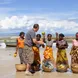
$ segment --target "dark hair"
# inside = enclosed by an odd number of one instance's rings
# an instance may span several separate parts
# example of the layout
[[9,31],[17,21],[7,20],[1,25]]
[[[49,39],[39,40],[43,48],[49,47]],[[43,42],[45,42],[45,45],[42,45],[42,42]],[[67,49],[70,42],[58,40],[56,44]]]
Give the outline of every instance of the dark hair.
[[59,36],[61,37],[65,37],[64,34],[60,33]]
[[76,36],[78,33],[77,31]]
[[50,36],[52,37],[52,34],[48,34],[47,37]]
[[39,34],[37,34],[36,37],[40,37],[41,39],[41,35]]
[[25,33],[24,32],[20,32],[19,36],[23,35],[21,34],[25,35]]
[[38,24],[34,24],[33,27],[34,28],[39,28],[39,25]]

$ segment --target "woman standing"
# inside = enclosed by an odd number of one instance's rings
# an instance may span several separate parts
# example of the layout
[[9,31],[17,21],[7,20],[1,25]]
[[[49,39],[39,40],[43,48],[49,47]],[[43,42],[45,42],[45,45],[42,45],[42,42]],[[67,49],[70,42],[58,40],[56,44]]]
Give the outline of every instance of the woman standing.
[[[34,54],[34,61],[32,65],[32,69],[35,71],[39,71],[40,69],[41,61],[40,56],[40,52],[39,48],[42,46],[44,49],[44,45],[37,44],[33,44],[33,47],[32,47]],[[36,35],[36,40],[39,41],[41,40],[41,35],[39,34]]]
[[56,66],[63,64],[68,66],[69,68],[68,61],[66,53],[66,49],[68,46],[68,44],[66,40],[64,40],[64,34],[60,33],[62,34],[59,34],[59,39],[56,43],[56,46],[58,49],[57,53]]
[[16,52],[15,53],[16,55],[18,51],[19,53],[20,61],[21,65],[22,63],[23,65],[22,56],[24,45],[24,37],[25,33],[24,32],[20,32],[19,37],[17,39]]
[[44,53],[44,59],[47,60],[48,60],[48,59],[52,61],[52,62],[55,67],[55,61],[53,55],[53,48],[52,48],[54,41],[55,43],[58,39],[58,33],[56,33],[56,40],[54,40],[52,39],[52,35],[50,34],[47,35],[47,40],[44,35],[43,40],[46,44],[46,47]]
[[76,39],[74,39],[72,43],[73,45],[70,53],[71,57],[71,65],[74,64],[78,64],[78,31],[76,34]]

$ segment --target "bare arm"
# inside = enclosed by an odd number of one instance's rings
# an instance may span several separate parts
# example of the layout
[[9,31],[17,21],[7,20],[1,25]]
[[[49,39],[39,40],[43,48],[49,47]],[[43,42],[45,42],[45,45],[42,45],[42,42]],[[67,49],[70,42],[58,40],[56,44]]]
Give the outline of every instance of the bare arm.
[[66,44],[61,46],[61,48],[68,48],[68,44],[66,40]]
[[56,31],[56,39],[53,41],[54,43],[59,40],[59,35]]
[[71,56],[73,52],[72,51],[74,47],[73,45],[70,52],[70,54]]
[[66,45],[63,46],[66,48],[68,48],[68,44],[66,40]]
[[15,51],[16,55],[18,51],[18,40],[16,40],[16,53]]
[[44,43],[46,43],[46,39],[44,34],[42,39]]
[[59,48],[59,44],[57,42],[56,44],[56,48]]
[[72,55],[74,48],[74,44],[73,43],[75,42],[72,42],[72,47],[71,48],[70,55]]
[[41,41],[37,41],[34,37],[33,41],[35,44],[39,44],[43,45],[44,43],[44,42],[40,40]]
[[68,45],[67,40],[65,45],[60,45],[59,48],[62,49],[68,48]]

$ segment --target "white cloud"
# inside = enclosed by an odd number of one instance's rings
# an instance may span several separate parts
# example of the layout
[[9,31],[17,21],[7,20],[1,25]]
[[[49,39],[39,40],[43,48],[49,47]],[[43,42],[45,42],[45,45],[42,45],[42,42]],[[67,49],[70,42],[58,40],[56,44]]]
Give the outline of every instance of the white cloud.
[[53,33],[57,31],[68,32],[66,33],[70,32],[69,33],[77,32],[78,30],[78,23],[72,20],[73,21],[65,20],[54,20],[48,19],[44,17],[41,17],[37,16],[39,17],[35,16],[37,17],[29,16],[21,16],[23,17],[15,16],[11,16],[13,17],[8,18],[10,17],[7,17],[3,20],[0,21],[0,28],[3,29],[16,28],[21,28],[26,26],[27,28],[28,29],[33,26],[34,23],[38,23],[40,26],[40,30],[43,31],[53,32]]

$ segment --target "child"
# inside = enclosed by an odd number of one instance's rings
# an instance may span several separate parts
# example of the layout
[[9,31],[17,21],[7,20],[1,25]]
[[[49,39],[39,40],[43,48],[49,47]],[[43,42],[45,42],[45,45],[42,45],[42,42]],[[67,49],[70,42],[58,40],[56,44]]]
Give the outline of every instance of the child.
[[[39,71],[40,69],[41,62],[40,58],[40,54],[39,49],[41,46],[40,44],[34,44],[32,48],[34,53],[34,61],[32,65],[32,69],[36,71]],[[36,36],[37,41],[40,41],[41,40],[41,36],[42,35],[38,34]],[[43,47],[45,46],[43,45],[42,45]]]
[[[44,60],[48,60],[48,59],[52,61],[52,62],[55,67],[55,61],[53,55],[53,51],[52,46],[54,42],[57,42],[52,40],[52,36],[53,35],[49,34],[47,35],[47,39],[43,38],[43,40],[46,44],[46,47],[44,53]],[[58,33],[56,33],[56,41],[58,37]]]
[[56,64],[57,66],[63,64],[68,66],[69,68],[68,61],[66,53],[66,49],[68,46],[68,44],[66,40],[64,40],[64,34],[60,33],[62,34],[59,34],[59,39],[56,43],[56,47],[58,48],[57,55]]
[[19,53],[20,63],[23,64],[22,57],[23,50],[24,46],[24,39],[25,33],[24,32],[20,32],[19,37],[17,39],[16,50],[15,54],[17,54],[18,51]]

